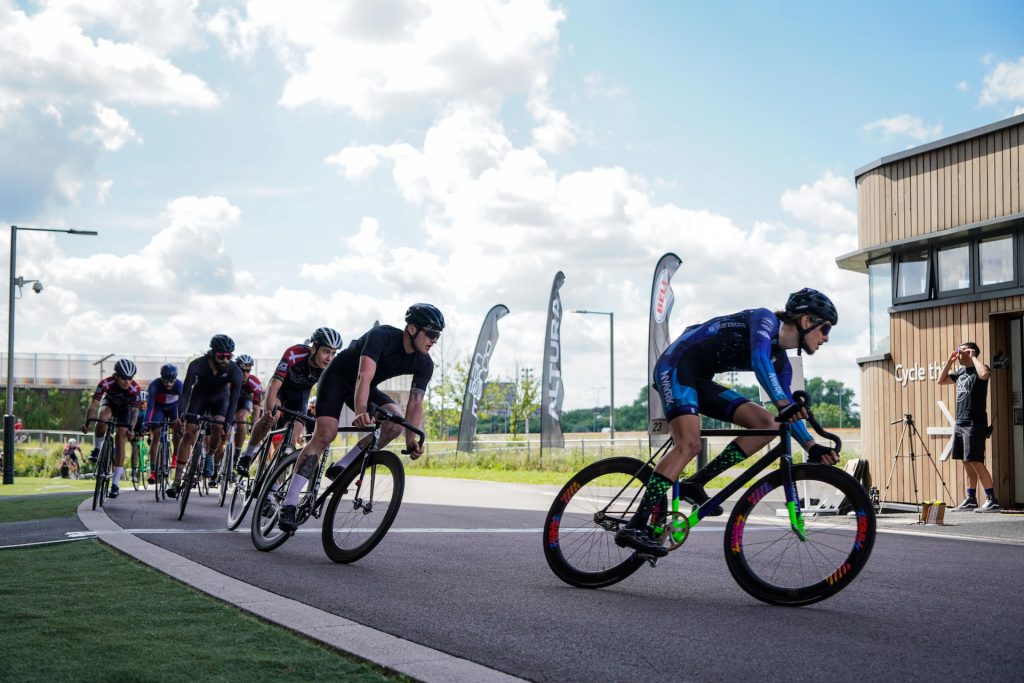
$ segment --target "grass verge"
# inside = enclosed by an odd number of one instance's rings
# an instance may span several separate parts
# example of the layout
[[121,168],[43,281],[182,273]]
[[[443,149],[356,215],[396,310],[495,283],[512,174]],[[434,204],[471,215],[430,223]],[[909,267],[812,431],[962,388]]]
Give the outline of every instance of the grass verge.
[[[4,657],[0,658],[0,680],[43,681],[113,680],[120,681],[270,680],[279,681],[337,680],[367,682],[404,680],[242,613],[122,555],[94,540],[54,546],[1,551],[5,578],[0,587],[0,623],[5,624]],[[116,592],[110,578],[117,577]]]
[[75,517],[77,508],[85,497],[79,495],[41,495],[23,498],[0,498],[0,523],[16,522],[30,520],[41,519]]
[[94,489],[95,481],[91,479],[76,480],[44,477],[16,477],[14,484],[0,485],[0,497],[32,495],[78,491],[90,492]]

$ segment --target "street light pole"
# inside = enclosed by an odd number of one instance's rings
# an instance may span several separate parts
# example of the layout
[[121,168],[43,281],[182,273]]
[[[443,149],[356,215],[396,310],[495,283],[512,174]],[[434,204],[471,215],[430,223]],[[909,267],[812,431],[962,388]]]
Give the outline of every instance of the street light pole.
[[29,228],[10,225],[10,256],[8,334],[6,392],[5,414],[3,419],[4,433],[3,485],[14,484],[14,456],[15,452],[14,415],[14,347],[16,286],[20,285],[16,270],[16,244],[18,231],[55,232],[79,235],[97,235],[97,231],[86,231],[71,229]]
[[614,373],[614,313],[612,312],[581,310],[575,310],[574,313],[580,314],[603,315],[609,316],[610,344],[610,413],[609,417],[610,425],[610,439],[615,440],[615,412],[614,389],[615,378]]

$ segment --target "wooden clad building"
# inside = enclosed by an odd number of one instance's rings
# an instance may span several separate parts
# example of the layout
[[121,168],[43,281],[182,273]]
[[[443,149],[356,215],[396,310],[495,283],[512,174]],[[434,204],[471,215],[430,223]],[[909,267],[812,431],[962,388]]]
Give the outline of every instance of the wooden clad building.
[[[993,368],[989,388],[989,416],[994,432],[987,444],[986,461],[993,475],[997,497],[1004,506],[1024,506],[1024,429],[1022,331],[1024,311],[1024,114],[883,158],[857,170],[859,250],[836,259],[841,268],[868,274],[870,317],[870,351],[858,361],[861,367],[862,434],[864,455],[869,461],[874,485],[883,490],[892,471],[887,500],[911,503],[940,499],[955,506],[966,488],[961,464],[942,457],[949,443],[950,422],[939,403],[955,415],[955,387],[936,385],[936,377],[950,354],[961,342],[974,341],[981,347],[981,358]],[[913,476],[910,457],[895,458],[908,413],[925,443],[916,440]],[[909,443],[903,445],[899,455],[909,455]],[[940,473],[952,495],[945,492],[939,478]],[[923,451],[930,451],[939,473]]]

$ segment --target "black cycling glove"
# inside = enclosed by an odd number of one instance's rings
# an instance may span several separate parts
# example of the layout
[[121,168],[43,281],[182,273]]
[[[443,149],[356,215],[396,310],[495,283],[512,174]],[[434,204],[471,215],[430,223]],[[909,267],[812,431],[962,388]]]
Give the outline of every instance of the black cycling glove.
[[827,455],[833,449],[817,444],[813,444],[808,451],[807,463],[821,463],[823,456]]

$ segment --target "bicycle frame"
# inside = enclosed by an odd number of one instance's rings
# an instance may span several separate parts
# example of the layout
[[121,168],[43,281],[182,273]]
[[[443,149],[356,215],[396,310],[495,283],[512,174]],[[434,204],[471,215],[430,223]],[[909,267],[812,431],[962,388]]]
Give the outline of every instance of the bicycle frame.
[[[804,522],[792,473],[791,433],[789,423],[781,423],[778,429],[724,429],[702,430],[702,436],[771,436],[780,438],[780,442],[702,505],[685,517],[680,513],[680,495],[681,485],[679,480],[674,481],[671,509],[673,519],[671,523],[670,538],[677,545],[683,542],[690,529],[697,525],[709,512],[723,503],[776,461],[780,461],[790,525],[801,541],[807,540]],[[673,444],[670,439],[644,463],[650,467]],[[655,534],[664,534],[665,528],[654,527]]]

